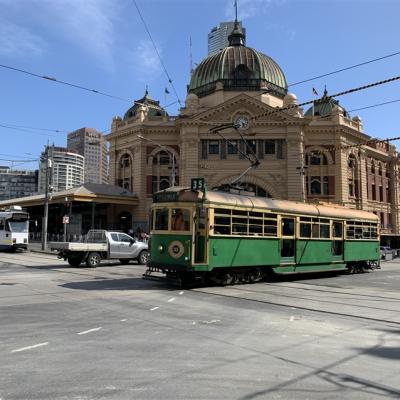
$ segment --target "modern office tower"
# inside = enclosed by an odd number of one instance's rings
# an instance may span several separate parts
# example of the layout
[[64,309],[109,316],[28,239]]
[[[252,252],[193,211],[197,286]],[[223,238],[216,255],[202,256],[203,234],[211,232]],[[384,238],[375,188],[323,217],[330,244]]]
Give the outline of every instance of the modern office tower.
[[41,154],[39,170],[39,183],[38,188],[39,193],[44,193],[46,185],[46,165],[48,165],[48,182],[50,191],[54,192],[68,189],[72,187],[78,186],[84,183],[84,157],[76,152],[63,147],[47,146],[44,152]]
[[88,128],[84,127],[68,134],[67,146],[68,150],[72,150],[85,157],[85,171],[84,182],[93,183],[108,183],[108,170],[107,147],[107,143],[102,133],[93,128]]
[[[228,37],[231,33],[234,27],[235,21],[231,21],[229,22],[221,22],[218,26],[214,27],[208,35],[208,55],[211,55],[217,53],[223,49],[229,46],[229,42]],[[242,24],[243,23],[239,22],[239,26],[242,30],[244,37],[244,46],[245,44],[245,28],[242,28]]]
[[28,196],[33,195],[37,193],[38,179],[38,171],[24,170],[13,170],[7,166],[0,166],[0,201],[10,199]]

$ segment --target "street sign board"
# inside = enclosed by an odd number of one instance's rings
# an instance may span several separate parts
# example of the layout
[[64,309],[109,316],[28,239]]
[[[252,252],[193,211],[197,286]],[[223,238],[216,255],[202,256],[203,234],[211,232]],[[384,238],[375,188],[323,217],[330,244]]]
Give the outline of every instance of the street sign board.
[[69,216],[63,216],[63,224],[69,224]]

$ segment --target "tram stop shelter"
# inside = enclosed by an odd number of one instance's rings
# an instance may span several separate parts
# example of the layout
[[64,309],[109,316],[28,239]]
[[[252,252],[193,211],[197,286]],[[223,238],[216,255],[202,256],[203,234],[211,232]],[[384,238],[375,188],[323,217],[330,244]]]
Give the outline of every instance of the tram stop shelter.
[[[132,228],[133,211],[138,202],[138,198],[129,191],[118,186],[105,184],[85,183],[83,185],[59,192],[49,193],[48,240],[63,240],[64,234],[64,223],[66,223],[67,240],[79,240],[91,229],[121,230],[126,232]],[[45,194],[31,196],[0,201],[0,209],[16,205],[20,206],[30,214],[30,234],[31,240],[41,240],[42,225],[45,203]]]

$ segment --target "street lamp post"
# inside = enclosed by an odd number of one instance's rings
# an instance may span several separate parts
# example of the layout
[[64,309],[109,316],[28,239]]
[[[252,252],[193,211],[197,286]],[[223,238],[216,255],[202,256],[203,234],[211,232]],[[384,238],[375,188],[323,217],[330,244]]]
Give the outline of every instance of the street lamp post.
[[143,140],[145,140],[152,143],[157,146],[167,151],[172,157],[172,162],[171,181],[171,186],[174,187],[176,182],[176,177],[175,160],[175,156],[173,152],[165,146],[160,144],[156,142],[151,139],[145,137],[139,134],[138,133],[137,137]]
[[44,214],[42,222],[42,245],[41,247],[44,251],[47,247],[47,238],[48,220],[49,198],[49,183],[50,179],[49,169],[52,168],[51,161],[50,159],[49,161],[49,145],[46,146],[45,157],[45,189],[44,210]]

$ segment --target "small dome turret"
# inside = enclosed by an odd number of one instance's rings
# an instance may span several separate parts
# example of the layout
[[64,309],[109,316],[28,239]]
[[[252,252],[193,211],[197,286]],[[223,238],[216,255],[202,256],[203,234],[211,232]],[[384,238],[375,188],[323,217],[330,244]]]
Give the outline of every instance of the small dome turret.
[[147,87],[144,96],[139,100],[135,100],[134,105],[126,112],[124,116],[124,120],[136,117],[144,110],[146,111],[146,116],[168,116],[167,112],[160,106],[159,101],[153,100],[150,96],[148,92]]
[[339,105],[339,101],[329,96],[326,87],[322,98],[315,101],[314,106],[311,107],[306,111],[305,116],[310,117],[314,116],[323,117],[330,115],[335,111],[339,110],[346,118],[350,118],[350,116],[346,109]]

